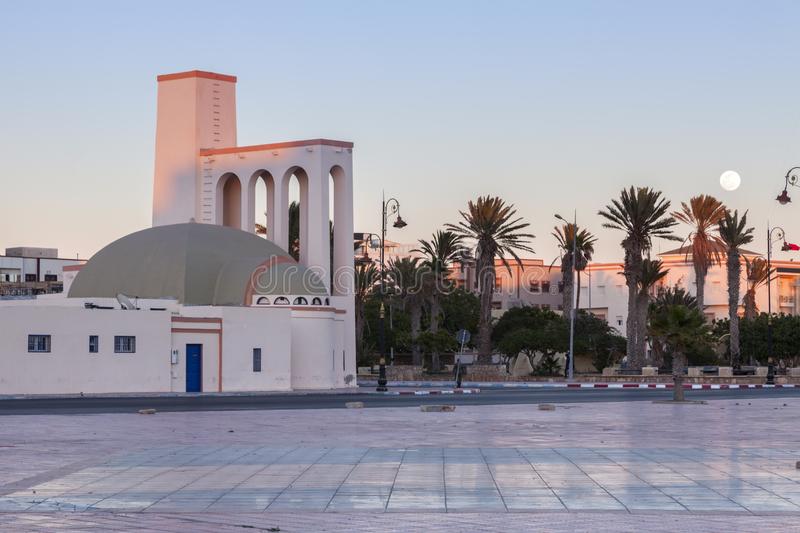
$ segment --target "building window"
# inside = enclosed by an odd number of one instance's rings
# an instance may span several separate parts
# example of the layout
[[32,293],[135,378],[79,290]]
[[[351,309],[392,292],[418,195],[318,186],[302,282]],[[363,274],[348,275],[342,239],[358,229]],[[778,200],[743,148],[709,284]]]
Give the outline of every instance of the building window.
[[257,299],[257,305],[270,305],[270,301],[269,298],[265,297],[262,296]]
[[619,316],[616,316],[616,320],[617,326],[622,326],[623,321],[621,316],[617,315]]
[[253,372],[261,372],[261,348],[253,348]]
[[99,336],[95,335],[90,335],[89,338],[89,353],[98,353],[99,351]]
[[502,302],[500,301],[493,301],[491,306],[493,310],[498,310],[502,309]]
[[37,281],[36,274],[25,274],[25,282],[35,282]]
[[312,305],[319,306],[323,305],[322,304],[322,300],[318,297],[315,297],[312,301]]
[[277,305],[287,305],[290,303],[288,299],[288,298],[282,296],[275,299],[274,302]]
[[293,305],[307,305],[308,303],[306,298],[302,297],[296,297],[294,301]]
[[542,310],[550,310],[551,308],[550,304],[542,304],[541,307]]
[[550,288],[551,284],[550,281],[542,281],[541,285],[542,291],[542,293],[548,294],[550,292]]
[[534,293],[537,293],[541,292],[540,282],[537,280],[530,282],[530,291]]
[[47,353],[51,352],[51,335],[44,335],[34,334],[32,335],[28,335],[28,352],[35,353]]
[[47,282],[56,282],[57,280],[57,275],[55,274],[45,274],[44,277],[44,281]]
[[563,281],[559,281],[557,284],[558,288],[558,292],[559,294],[563,294],[564,290],[564,283]]
[[136,340],[135,336],[114,336],[114,353],[136,353]]

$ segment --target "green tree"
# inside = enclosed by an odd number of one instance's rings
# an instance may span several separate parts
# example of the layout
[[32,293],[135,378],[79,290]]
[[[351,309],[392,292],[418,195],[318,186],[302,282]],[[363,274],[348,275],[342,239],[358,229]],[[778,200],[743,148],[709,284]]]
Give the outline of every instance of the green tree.
[[684,401],[683,383],[684,379],[684,370],[687,364],[686,353],[700,340],[708,335],[709,329],[704,316],[698,309],[691,309],[683,305],[668,305],[657,309],[650,318],[649,329],[650,335],[660,341],[672,357],[672,370],[674,387],[673,392],[673,401]]
[[674,218],[668,215],[670,202],[662,197],[662,193],[646,187],[632,188],[622,190],[618,199],[612,199],[611,203],[598,213],[606,220],[603,227],[619,230],[625,234],[621,244],[624,250],[624,267],[623,272],[628,290],[628,313],[626,328],[628,362],[634,368],[639,368],[643,365],[647,325],[640,320],[640,315],[637,311],[637,299],[644,256],[652,247],[653,238],[661,238],[671,240],[681,240],[672,233],[671,228],[677,224]]
[[[570,317],[574,300],[580,309],[581,272],[587,267],[594,254],[594,245],[598,239],[592,233],[571,223],[565,223],[560,227],[556,225],[552,234],[558,245],[561,263],[562,282],[564,289],[562,296],[562,306],[564,316]],[[574,286],[572,271],[574,262],[577,275],[577,294],[573,293]],[[573,256],[573,248],[575,248],[576,260]]]
[[681,210],[671,213],[674,218],[692,227],[687,239],[691,246],[691,252],[687,252],[687,257],[691,254],[693,267],[695,272],[697,305],[700,311],[704,313],[704,292],[705,282],[709,268],[716,263],[721,263],[721,256],[720,252],[726,244],[717,236],[712,234],[712,230],[717,228],[719,223],[724,217],[727,210],[720,201],[709,195],[700,195],[691,198],[689,204],[682,202]]
[[483,196],[478,198],[476,202],[469,201],[466,211],[460,211],[462,220],[455,224],[447,224],[447,228],[463,238],[473,240],[475,244],[476,267],[478,276],[481,308],[479,324],[478,357],[479,362],[486,364],[491,362],[492,347],[491,340],[491,308],[496,276],[495,271],[495,259],[499,258],[510,273],[509,256],[522,268],[522,263],[516,250],[534,252],[528,243],[534,236],[523,231],[530,225],[516,216],[516,211],[512,204],[507,204],[498,197]]
[[[431,240],[419,240],[420,247],[414,251],[424,253],[423,263],[432,273],[431,287],[427,292],[429,308],[429,333],[434,334],[438,333],[440,319],[442,311],[441,302],[443,295],[452,291],[453,283],[449,276],[453,262],[461,258],[464,254],[463,237],[451,231],[440,231],[434,233]],[[434,351],[431,354],[431,367],[432,371],[438,371],[440,367],[439,356],[438,352]]]
[[356,337],[357,357],[363,357],[365,349],[364,340],[365,312],[365,307],[367,299],[373,294],[380,279],[380,274],[376,264],[371,262],[367,264],[361,263],[356,265],[355,272],[355,289],[354,293],[355,311],[355,331]]
[[410,318],[410,335],[411,341],[412,363],[416,366],[422,365],[422,353],[417,340],[421,330],[423,306],[428,297],[430,272],[418,258],[403,257],[390,260],[386,274],[388,288],[394,300],[398,301],[403,309],[408,311]]
[[732,367],[739,367],[741,363],[739,312],[741,273],[741,247],[753,242],[753,227],[747,227],[747,210],[740,219],[737,211],[726,211],[724,217],[718,222],[718,232],[721,240],[725,247],[726,255],[728,302],[729,346]]
[[751,260],[745,257],[747,290],[743,299],[745,319],[750,320],[755,319],[758,313],[758,308],[756,302],[756,293],[758,288],[768,283],[775,272],[775,269],[769,269],[766,259],[756,257]]

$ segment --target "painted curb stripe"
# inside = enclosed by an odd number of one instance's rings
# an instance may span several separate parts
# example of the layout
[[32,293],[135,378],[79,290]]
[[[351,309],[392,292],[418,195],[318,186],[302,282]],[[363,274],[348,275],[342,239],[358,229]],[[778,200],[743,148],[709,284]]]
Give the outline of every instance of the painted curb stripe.
[[[498,382],[475,382],[468,385],[481,389],[519,389],[564,388],[574,389],[578,388],[611,389],[637,388],[642,389],[662,389],[675,387],[672,383],[575,383],[553,382],[519,383]],[[719,390],[742,389],[782,388],[798,388],[797,384],[710,384],[684,383],[683,388],[694,390]],[[407,382],[388,382],[387,387],[429,387],[440,386],[441,382],[422,382],[411,381]],[[444,394],[461,393],[468,394],[469,389],[458,390],[444,389],[443,390],[419,391],[413,392],[428,394]],[[358,386],[367,387],[377,386],[377,381],[361,381]],[[412,391],[402,391],[407,394]]]

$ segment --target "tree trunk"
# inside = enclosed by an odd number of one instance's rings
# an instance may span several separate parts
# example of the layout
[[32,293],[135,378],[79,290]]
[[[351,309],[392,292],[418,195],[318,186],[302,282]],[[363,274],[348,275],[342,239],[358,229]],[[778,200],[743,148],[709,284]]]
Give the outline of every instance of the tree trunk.
[[363,339],[365,318],[364,303],[356,303],[355,310],[355,326],[356,344],[357,350],[361,351],[363,347]]
[[628,290],[628,300],[626,326],[626,346],[627,362],[629,367],[637,368],[641,368],[642,356],[637,350],[639,344],[638,339],[642,332],[642,329],[638,319],[637,306],[638,283],[641,273],[642,254],[639,248],[627,246],[625,252],[625,262],[624,273]]
[[417,342],[421,327],[421,320],[422,310],[421,305],[415,304],[411,306],[410,313],[410,321],[412,352],[412,362],[414,366],[422,366],[422,354],[419,346]]
[[684,360],[686,360],[682,352],[673,352],[672,361],[673,387],[673,401],[684,401],[685,396],[684,395],[683,383],[684,381],[683,372],[685,364]]
[[750,320],[754,320],[757,316],[757,309],[755,303],[755,291],[748,290],[743,300],[744,306],[744,311],[745,319]]
[[694,263],[696,290],[696,297],[698,309],[705,318],[704,293],[705,282],[707,273],[703,265],[693,259]]
[[576,285],[575,304],[576,314],[580,307],[581,284],[580,271],[576,269]]
[[629,368],[636,370],[641,370],[645,363],[646,346],[647,334],[646,336],[647,317],[649,302],[649,295],[645,292],[640,291],[637,295],[635,312],[636,316],[636,321],[637,333],[635,339],[635,352],[637,356],[634,367],[629,364]]
[[574,299],[573,296],[573,278],[571,270],[571,264],[565,254],[561,267],[562,273],[563,294],[562,292],[562,316],[569,318]]
[[[429,333],[438,333],[439,317],[441,310],[438,295],[431,295],[430,304],[430,310]],[[431,354],[431,371],[436,372],[440,371],[440,356],[437,350],[433,350]]]
[[739,321],[738,308],[741,273],[741,269],[740,256],[738,250],[732,249],[728,251],[727,264],[728,301],[729,313],[729,342],[731,358],[731,365],[738,368],[741,364]]
[[480,255],[478,263],[478,272],[480,288],[480,315],[478,329],[478,362],[482,364],[490,364],[492,352],[491,339],[491,319],[492,303],[495,281],[494,259],[493,254],[484,253]]

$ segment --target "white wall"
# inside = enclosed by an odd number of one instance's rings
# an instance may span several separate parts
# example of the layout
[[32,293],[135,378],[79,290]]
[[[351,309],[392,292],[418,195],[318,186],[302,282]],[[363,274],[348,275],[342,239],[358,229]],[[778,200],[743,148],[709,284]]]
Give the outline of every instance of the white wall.
[[[170,315],[165,312],[131,312],[112,310],[86,310],[81,308],[20,305],[0,306],[0,394],[37,394],[169,391]],[[27,353],[28,334],[51,334],[51,353]],[[136,337],[136,354],[114,354],[114,335],[132,335]],[[88,341],[89,335],[99,335],[99,353],[89,354]]]
[[[227,307],[222,310],[223,324],[223,390],[254,391],[277,390],[289,390],[292,386],[291,374],[292,370],[291,361],[292,325],[291,310],[286,307],[263,307],[245,308]],[[261,372],[253,372],[253,348],[261,348],[262,368]]]

